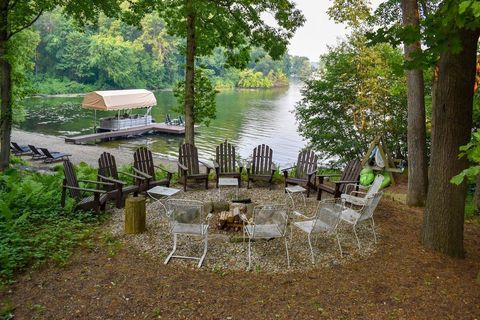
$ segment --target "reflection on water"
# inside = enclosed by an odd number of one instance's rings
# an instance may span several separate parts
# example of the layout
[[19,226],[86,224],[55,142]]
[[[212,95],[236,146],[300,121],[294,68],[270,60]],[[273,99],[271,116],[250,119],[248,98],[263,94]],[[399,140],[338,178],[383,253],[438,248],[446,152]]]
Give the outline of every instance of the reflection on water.
[[[281,165],[291,164],[295,162],[298,151],[306,144],[296,131],[296,125],[294,115],[290,112],[301,97],[299,84],[294,84],[287,89],[223,91],[217,96],[217,119],[211,122],[210,127],[201,126],[196,131],[196,144],[202,158],[209,159],[213,157],[216,145],[227,139],[235,144],[240,155],[244,159],[249,157],[253,148],[259,144],[264,143],[270,145],[274,152],[273,157],[275,162]],[[57,97],[55,98],[31,98],[26,101],[27,116],[25,121],[19,125],[20,129],[55,135],[68,135],[83,134],[92,132],[93,122],[93,112],[80,107],[82,97]],[[120,148],[135,148],[141,145],[147,146],[155,152],[169,157],[176,158],[178,151],[178,146],[182,143],[183,137],[164,134],[159,134],[124,140],[102,143],[102,146]],[[156,93],[158,104],[153,110],[153,116],[157,122],[163,122],[167,112],[172,113],[171,109],[176,102],[172,92],[161,91]],[[105,117],[113,113],[97,112],[97,117]]]

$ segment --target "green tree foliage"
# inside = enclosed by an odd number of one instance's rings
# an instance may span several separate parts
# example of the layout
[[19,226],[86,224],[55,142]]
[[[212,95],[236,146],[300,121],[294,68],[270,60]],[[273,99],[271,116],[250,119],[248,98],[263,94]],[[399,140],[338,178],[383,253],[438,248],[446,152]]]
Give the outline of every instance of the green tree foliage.
[[471,166],[452,178],[451,182],[457,185],[459,185],[465,180],[473,181],[477,176],[480,172],[480,130],[478,129],[472,134],[472,138],[469,143],[465,145],[460,147],[460,152],[459,157],[461,158],[465,157],[473,164]]
[[[212,83],[208,74],[210,70],[206,70],[201,68],[196,68],[195,89],[195,95],[194,121],[199,124],[202,123],[209,127],[211,120],[216,119],[216,98],[217,92]],[[185,81],[179,81],[174,89],[174,94],[177,99],[177,105],[174,111],[184,114],[185,85]]]
[[402,55],[399,50],[388,45],[383,44],[368,48],[365,44],[365,37],[354,35],[346,41],[335,47],[322,57],[322,61],[325,65],[318,75],[318,79],[307,80],[303,92],[303,98],[297,106],[295,112],[301,135],[308,139],[315,150],[322,153],[327,158],[337,158],[341,163],[364,154],[372,140],[377,136],[383,134],[391,150],[396,152],[398,156],[405,156],[406,146],[406,94],[405,79],[402,68]]

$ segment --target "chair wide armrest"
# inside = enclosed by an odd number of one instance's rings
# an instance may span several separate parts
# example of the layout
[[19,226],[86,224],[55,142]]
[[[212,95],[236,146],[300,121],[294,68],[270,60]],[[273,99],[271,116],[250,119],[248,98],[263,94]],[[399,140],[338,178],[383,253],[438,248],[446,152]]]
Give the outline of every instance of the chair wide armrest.
[[279,169],[283,172],[288,172],[290,170],[296,168],[294,167],[287,167],[289,168]]
[[145,173],[135,168],[133,168],[134,172],[144,177],[144,178],[151,179],[152,179],[152,176]]
[[120,171],[117,173],[132,177],[133,178],[144,180],[146,179],[145,177],[132,174],[131,174],[127,172],[120,172]]
[[123,185],[125,184],[124,182],[113,178],[100,175],[98,175],[102,180],[106,180],[106,181],[111,183]]
[[111,186],[115,184],[110,182],[105,182],[90,180],[82,179],[77,180],[80,182],[89,183],[100,185],[106,185]]
[[178,167],[183,171],[187,171],[188,169],[187,167],[179,162],[177,162]]
[[101,190],[85,188],[76,187],[64,185],[63,187],[69,189],[81,191],[88,192],[96,193],[101,194],[106,193],[106,191],[105,190]]
[[214,166],[215,169],[218,169],[219,167],[219,163],[214,160],[212,160],[212,162]]
[[214,167],[209,163],[205,161],[201,160],[198,161],[198,162],[203,165],[208,169],[214,169]]
[[332,177],[341,176],[341,174],[317,174],[316,177]]
[[154,165],[154,167],[165,172],[169,174],[173,174],[175,173],[170,170],[161,166]]
[[336,181],[333,183],[338,184],[349,184],[358,183],[358,180],[353,180],[351,181]]

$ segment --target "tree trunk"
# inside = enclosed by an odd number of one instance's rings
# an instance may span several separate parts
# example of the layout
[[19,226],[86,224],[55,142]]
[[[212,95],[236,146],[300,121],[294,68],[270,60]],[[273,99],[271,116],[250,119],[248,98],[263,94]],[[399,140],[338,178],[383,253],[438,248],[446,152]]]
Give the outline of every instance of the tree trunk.
[[[424,86],[423,70],[419,68],[407,70],[407,90],[408,112],[408,185],[407,204],[410,206],[424,206],[426,198],[428,185],[428,178],[426,148],[426,136]],[[403,25],[419,28],[419,16],[417,0],[402,0],[402,5]],[[414,53],[422,51],[420,41],[415,42],[404,44],[405,59],[407,62],[411,60]]]
[[0,69],[1,74],[0,95],[1,102],[0,103],[0,171],[2,171],[9,166],[10,154],[10,142],[12,118],[11,89],[11,65],[7,58],[7,50],[8,32],[7,28],[8,14],[8,1],[2,1],[0,7]]
[[465,199],[467,186],[465,182],[458,186],[450,183],[450,179],[468,166],[468,160],[464,158],[458,159],[459,147],[467,143],[471,135],[473,100],[473,90],[477,45],[479,35],[478,31],[459,30],[455,33],[460,37],[462,49],[459,53],[443,52],[440,56],[438,64],[438,79],[435,92],[432,120],[432,148],[431,153],[429,185],[421,237],[423,245],[446,254],[450,256],[460,258],[464,257],[463,238]]
[[186,57],[185,89],[185,142],[194,145],[194,119],[193,115],[194,101],[194,84],[195,62],[196,49],[195,28],[195,11],[193,7],[193,0],[187,0],[186,8],[187,14],[187,34]]

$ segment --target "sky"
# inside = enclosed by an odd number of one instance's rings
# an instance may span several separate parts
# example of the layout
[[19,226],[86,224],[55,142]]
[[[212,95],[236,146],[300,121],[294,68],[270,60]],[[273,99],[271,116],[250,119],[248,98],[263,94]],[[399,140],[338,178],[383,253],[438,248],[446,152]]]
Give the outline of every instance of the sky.
[[[343,24],[337,24],[328,17],[327,10],[331,4],[331,0],[295,0],[298,9],[302,11],[307,20],[302,28],[298,29],[294,37],[291,41],[289,47],[289,52],[291,55],[306,56],[312,61],[318,61],[320,55],[327,52],[327,46],[333,46],[338,42],[338,38],[342,38],[350,32]],[[372,0],[373,5],[375,6],[382,0]]]

